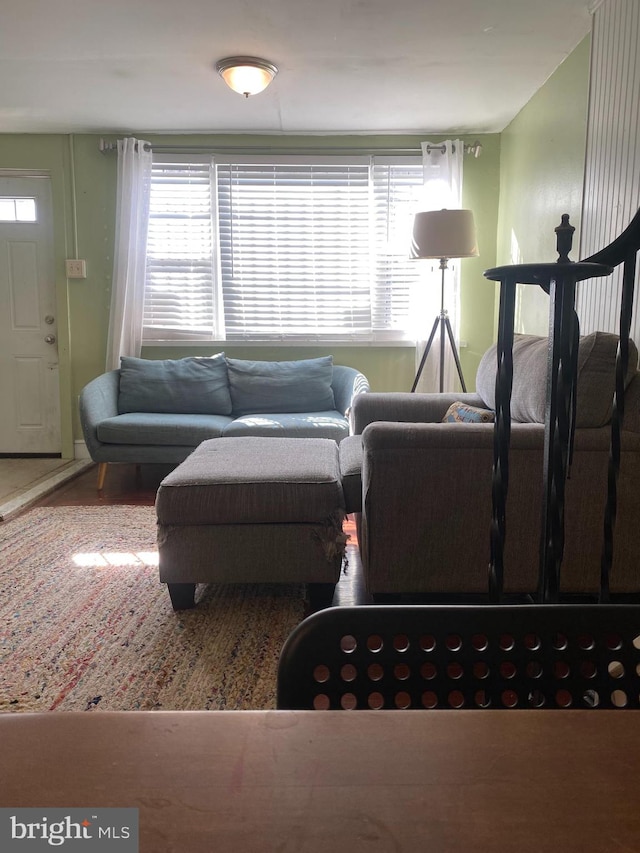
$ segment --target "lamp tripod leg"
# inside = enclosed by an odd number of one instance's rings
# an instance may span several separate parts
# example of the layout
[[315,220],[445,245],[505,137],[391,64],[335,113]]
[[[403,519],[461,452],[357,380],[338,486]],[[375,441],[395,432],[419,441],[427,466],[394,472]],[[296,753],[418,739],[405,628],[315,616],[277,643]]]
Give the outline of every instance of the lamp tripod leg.
[[415,392],[427,358],[435,336],[436,331],[440,322],[440,316],[435,318],[435,319],[423,354],[419,366],[411,389],[411,393]]
[[440,332],[439,377],[439,392],[443,394],[444,388],[445,353],[445,327],[447,319],[446,314],[442,311],[440,317]]
[[467,391],[463,375],[460,361],[454,338],[452,328],[448,316],[445,316],[445,324],[457,370],[457,371],[463,393]]

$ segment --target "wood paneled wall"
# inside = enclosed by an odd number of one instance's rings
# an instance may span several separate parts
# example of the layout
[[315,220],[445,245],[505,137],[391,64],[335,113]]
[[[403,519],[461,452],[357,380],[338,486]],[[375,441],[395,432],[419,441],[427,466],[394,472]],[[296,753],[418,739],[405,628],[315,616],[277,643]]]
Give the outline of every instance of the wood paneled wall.
[[[585,258],[604,247],[623,231],[640,205],[640,2],[636,0],[605,0],[595,9],[592,36],[591,75],[580,251],[573,254]],[[579,284],[577,303],[582,335],[597,330],[619,332],[620,279],[619,270],[610,277]],[[640,344],[640,313],[637,308],[639,286],[636,280],[636,304],[631,335]]]

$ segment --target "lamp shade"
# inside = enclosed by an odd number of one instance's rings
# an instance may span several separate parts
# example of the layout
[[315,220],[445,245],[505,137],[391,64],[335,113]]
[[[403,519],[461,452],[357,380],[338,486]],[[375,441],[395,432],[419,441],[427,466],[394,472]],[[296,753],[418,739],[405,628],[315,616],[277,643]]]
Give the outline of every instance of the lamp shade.
[[276,66],[265,60],[256,57],[242,56],[236,56],[220,60],[216,64],[216,69],[230,88],[234,91],[247,97],[258,93],[264,90],[274,78],[278,70]]
[[415,216],[411,246],[411,257],[418,259],[438,258],[443,259],[471,257],[479,256],[473,214],[471,210],[457,209],[441,209],[443,210],[418,212]]

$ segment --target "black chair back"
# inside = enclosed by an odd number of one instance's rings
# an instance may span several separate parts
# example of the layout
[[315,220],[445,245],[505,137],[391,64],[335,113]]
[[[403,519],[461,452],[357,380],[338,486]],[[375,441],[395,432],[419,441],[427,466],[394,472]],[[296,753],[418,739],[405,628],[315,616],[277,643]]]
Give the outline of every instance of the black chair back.
[[289,636],[281,655],[278,674],[277,708],[317,710],[362,709],[638,709],[640,705],[640,608],[635,605],[487,605],[483,606],[389,605],[328,608],[305,619]]

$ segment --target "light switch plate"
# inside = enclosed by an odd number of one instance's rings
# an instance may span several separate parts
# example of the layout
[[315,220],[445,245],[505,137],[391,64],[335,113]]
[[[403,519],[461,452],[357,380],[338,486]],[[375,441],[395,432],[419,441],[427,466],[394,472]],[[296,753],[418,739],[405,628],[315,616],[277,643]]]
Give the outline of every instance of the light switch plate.
[[66,259],[66,274],[67,278],[86,279],[86,261],[78,259]]

